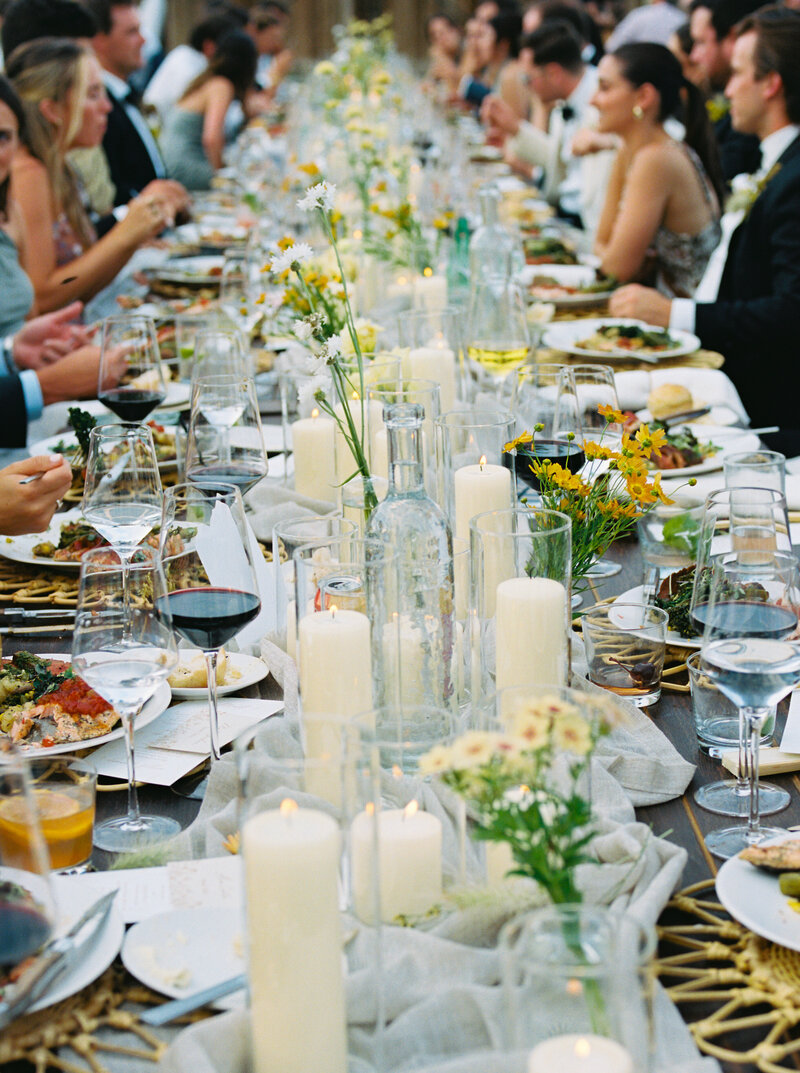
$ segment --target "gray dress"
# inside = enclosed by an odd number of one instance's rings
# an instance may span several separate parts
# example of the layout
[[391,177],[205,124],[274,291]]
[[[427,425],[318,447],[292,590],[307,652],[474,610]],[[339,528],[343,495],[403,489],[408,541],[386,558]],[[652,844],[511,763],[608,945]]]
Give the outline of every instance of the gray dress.
[[206,190],[210,188],[214,170],[206,155],[202,144],[203,114],[188,111],[177,106],[168,113],[158,142],[169,177],[180,182],[189,190]]
[[17,332],[22,326],[33,304],[34,292],[31,281],[20,265],[16,245],[7,233],[0,228],[0,294],[3,298],[0,302],[0,339]]

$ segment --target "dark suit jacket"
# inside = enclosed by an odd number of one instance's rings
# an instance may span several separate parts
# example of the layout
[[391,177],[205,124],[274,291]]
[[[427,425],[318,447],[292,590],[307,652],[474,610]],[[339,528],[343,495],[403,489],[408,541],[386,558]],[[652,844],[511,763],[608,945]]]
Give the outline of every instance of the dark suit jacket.
[[723,176],[728,186],[734,176],[744,173],[751,174],[759,169],[761,160],[760,142],[756,136],[741,133],[733,128],[730,113],[727,113],[713,124],[714,134],[719,150]]
[[800,136],[796,138],[780,157],[778,171],[773,175],[732,237],[717,301],[696,305],[696,330],[704,346],[721,352],[726,358],[725,369],[738,389],[755,426],[777,424],[786,429],[800,429],[800,408],[797,401],[795,382],[800,316]]
[[152,161],[146,147],[134,125],[129,118],[123,104],[108,90],[112,109],[108,116],[108,125],[103,141],[103,148],[107,156],[112,180],[116,189],[115,206],[126,204],[134,197],[151,181],[157,177]]
[[11,374],[0,375],[0,448],[25,447],[27,434],[27,414],[22,386],[19,376]]

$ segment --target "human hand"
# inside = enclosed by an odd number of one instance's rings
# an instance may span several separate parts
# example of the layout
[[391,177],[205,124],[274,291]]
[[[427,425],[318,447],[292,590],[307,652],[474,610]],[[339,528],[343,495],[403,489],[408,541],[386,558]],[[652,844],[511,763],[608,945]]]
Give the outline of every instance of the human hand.
[[173,217],[171,207],[167,200],[161,194],[140,194],[128,203],[128,212],[116,227],[125,231],[137,244],[141,244],[156,236],[169,224]]
[[190,195],[183,185],[175,180],[154,179],[140,193],[139,197],[154,197],[161,201],[169,213],[172,220],[180,213],[188,210],[191,203]]
[[635,284],[628,284],[615,291],[609,301],[609,311],[612,316],[638,319],[655,326],[668,328],[671,311],[671,300],[662,295],[658,291]]
[[277,86],[288,74],[294,60],[294,55],[291,49],[286,48],[274,56],[269,68],[269,75],[271,86]]
[[578,157],[593,154],[605,150],[616,148],[618,143],[614,135],[603,134],[590,128],[581,128],[573,137],[570,147],[572,155]]
[[[59,502],[70,488],[72,481],[72,472],[69,464],[63,456],[54,454],[33,457],[13,463],[0,470],[0,533],[11,535],[43,532],[47,528]],[[21,483],[24,478],[42,473],[41,477],[29,483]]]
[[60,310],[37,317],[26,323],[14,337],[12,352],[15,363],[22,369],[37,369],[50,362],[60,359],[65,354],[88,341],[89,332],[84,326],[71,323],[82,312],[83,304],[77,300]]
[[[100,360],[100,349],[95,346],[86,346],[77,350],[58,361],[36,371],[39,380],[45,405],[63,401],[97,397]],[[115,363],[111,372],[120,377],[125,366],[124,355],[120,355],[118,371]]]
[[500,136],[504,137],[516,135],[519,130],[520,122],[519,118],[512,108],[504,101],[500,97],[490,94],[484,100],[481,106],[481,120],[484,125],[490,128],[496,137]]

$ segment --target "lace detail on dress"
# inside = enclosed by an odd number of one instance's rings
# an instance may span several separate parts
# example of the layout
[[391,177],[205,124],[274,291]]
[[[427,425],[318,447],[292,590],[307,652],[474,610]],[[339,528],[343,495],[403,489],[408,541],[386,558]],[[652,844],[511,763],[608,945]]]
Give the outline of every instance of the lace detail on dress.
[[668,297],[692,297],[702,277],[711,254],[720,241],[721,229],[713,192],[699,158],[689,146],[683,145],[684,150],[695,168],[701,183],[707,204],[715,211],[716,215],[701,231],[693,235],[678,233],[661,226],[654,235],[653,246],[657,276],[656,281],[657,289]]
[[60,267],[69,263],[85,252],[78,237],[64,213],[61,213],[54,222],[53,229],[53,235],[56,257],[56,266]]

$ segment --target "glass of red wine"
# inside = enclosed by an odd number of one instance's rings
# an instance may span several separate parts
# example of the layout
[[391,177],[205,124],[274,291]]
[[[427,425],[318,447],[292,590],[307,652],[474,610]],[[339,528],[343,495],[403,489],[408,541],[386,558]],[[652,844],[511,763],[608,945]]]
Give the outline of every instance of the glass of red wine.
[[98,398],[124,422],[141,422],[166,399],[167,388],[154,323],[150,317],[134,314],[107,317],[102,324],[101,358],[99,371]]
[[[49,858],[24,759],[8,740],[0,743],[0,977],[37,952],[51,936],[55,914],[49,875]],[[0,1011],[0,1028],[4,1027]]]
[[[517,447],[512,461],[518,481],[525,482],[536,494],[540,491],[538,478],[533,467],[533,463],[550,461],[576,473],[586,461],[576,407],[563,405],[563,400],[575,398],[576,392],[570,367],[559,364],[525,365],[509,375],[505,388],[508,393],[509,408],[517,420],[517,429],[532,432],[534,439],[529,448]],[[511,465],[505,456],[504,464]],[[559,401],[562,405],[559,413]]]
[[710,832],[705,838],[706,847],[716,856],[727,858],[765,839],[784,835],[784,830],[760,825],[759,750],[762,727],[772,708],[800,683],[800,641],[798,637],[798,610],[800,606],[800,583],[795,555],[776,551],[755,555],[748,551],[734,551],[711,558],[706,599],[695,602],[691,613],[697,625],[702,628],[701,669],[725,696],[738,706],[747,736],[747,771],[749,786],[749,810],[747,823]]
[[186,477],[189,482],[208,482],[234,485],[244,494],[267,475],[268,467],[255,385],[252,378],[226,374],[198,377],[193,383],[185,469]]
[[165,491],[162,517],[160,552],[168,589],[163,601],[169,609],[174,630],[190,644],[203,650],[206,661],[212,755],[216,760],[220,758],[219,727],[217,704],[217,658],[220,649],[257,615],[260,609],[260,596],[240,491],[233,485],[203,480],[174,486]]

